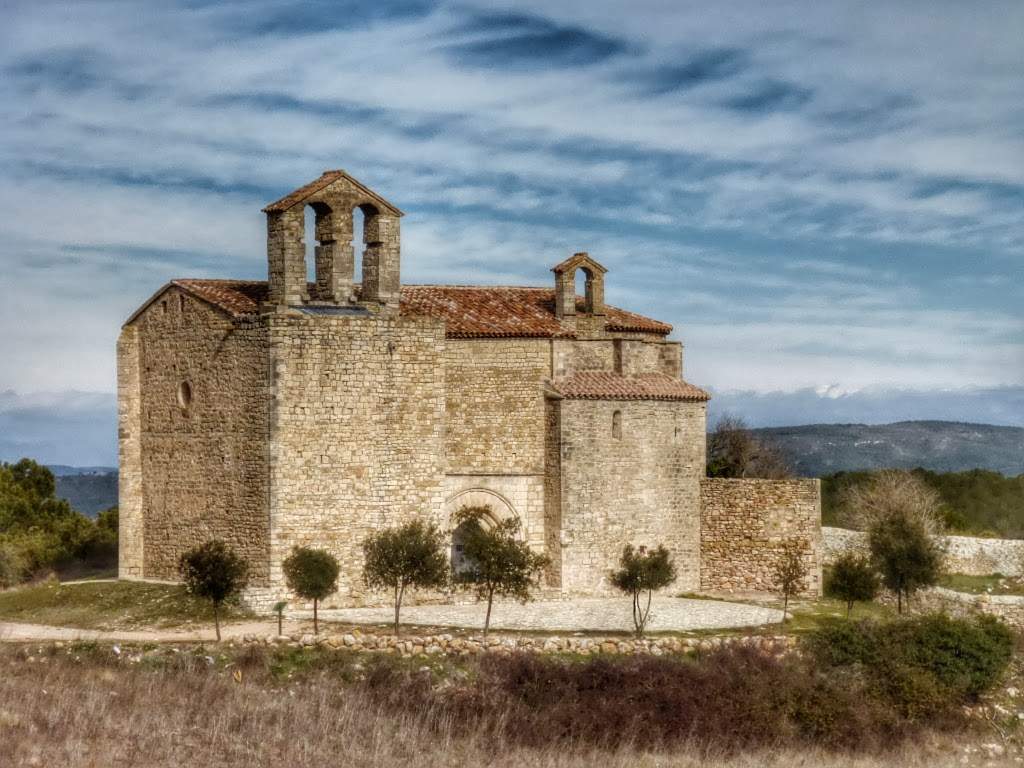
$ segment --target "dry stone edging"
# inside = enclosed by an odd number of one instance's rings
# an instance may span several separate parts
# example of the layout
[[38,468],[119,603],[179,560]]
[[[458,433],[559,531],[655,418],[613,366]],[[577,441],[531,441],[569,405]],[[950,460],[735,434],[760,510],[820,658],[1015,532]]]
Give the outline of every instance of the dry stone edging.
[[796,644],[797,638],[786,635],[760,635],[701,637],[651,637],[647,638],[548,636],[544,637],[482,636],[459,637],[449,633],[405,635],[401,636],[364,634],[356,630],[345,634],[316,636],[308,633],[264,636],[253,634],[243,635],[242,642],[247,645],[298,647],[315,647],[341,651],[390,653],[404,658],[442,656],[469,656],[490,653],[507,654],[517,652],[552,654],[597,655],[660,655],[711,651],[725,646],[740,645],[755,647],[766,653],[777,655],[789,652]]

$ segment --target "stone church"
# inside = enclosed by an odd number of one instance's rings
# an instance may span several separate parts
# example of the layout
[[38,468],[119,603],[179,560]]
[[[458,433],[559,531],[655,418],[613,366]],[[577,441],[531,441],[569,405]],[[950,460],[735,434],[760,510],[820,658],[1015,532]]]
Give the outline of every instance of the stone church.
[[[401,284],[400,209],[344,172],[335,169],[266,207],[268,280],[177,279],[164,286],[126,321],[118,341],[120,497],[120,576],[131,579],[175,580],[180,553],[211,538],[224,540],[251,563],[250,601],[258,606],[287,595],[280,565],[294,544],[327,548],[343,565],[336,605],[374,603],[361,582],[362,542],[373,531],[419,517],[434,521],[451,536],[453,514],[464,505],[487,506],[494,520],[516,517],[528,545],[551,558],[544,594],[573,596],[606,594],[609,574],[625,544],[666,544],[680,572],[674,591],[768,589],[781,546],[799,543],[809,568],[808,591],[820,590],[820,505],[817,481],[707,480],[705,474],[706,393],[683,379],[683,347],[666,323],[604,303],[606,268],[586,253],[577,253],[553,267],[552,285],[533,287]],[[306,210],[314,215],[315,282],[307,282]],[[355,280],[354,214],[362,213],[361,279]],[[576,290],[578,272],[584,279],[582,296]]]

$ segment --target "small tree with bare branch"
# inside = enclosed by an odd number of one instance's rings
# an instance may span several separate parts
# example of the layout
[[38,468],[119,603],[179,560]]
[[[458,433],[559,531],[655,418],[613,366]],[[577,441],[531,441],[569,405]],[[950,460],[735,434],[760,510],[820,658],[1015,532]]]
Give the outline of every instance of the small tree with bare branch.
[[784,544],[778,561],[775,566],[773,575],[776,588],[783,599],[783,613],[782,624],[786,622],[790,598],[800,593],[805,588],[808,571],[803,555],[804,547],[800,541],[790,540]]
[[[663,545],[649,551],[643,545],[635,549],[631,544],[624,548],[620,561],[620,569],[611,573],[610,579],[613,586],[632,597],[632,613],[635,631],[638,638],[642,637],[650,617],[651,603],[653,591],[663,588],[674,582],[676,578],[676,569],[667,549]],[[646,592],[646,601],[642,599]]]
[[792,476],[788,463],[775,446],[755,436],[742,419],[729,415],[723,415],[707,438],[707,473],[709,477],[785,479]]

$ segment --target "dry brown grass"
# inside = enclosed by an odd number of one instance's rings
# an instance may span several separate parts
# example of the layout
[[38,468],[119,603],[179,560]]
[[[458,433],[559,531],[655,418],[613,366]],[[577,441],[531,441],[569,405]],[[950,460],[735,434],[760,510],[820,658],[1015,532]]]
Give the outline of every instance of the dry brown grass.
[[759,752],[712,760],[684,748],[658,754],[645,753],[639,744],[605,753],[569,746],[536,749],[470,734],[458,736],[450,724],[428,729],[429,713],[387,711],[345,678],[358,671],[358,659],[309,675],[280,669],[272,676],[260,656],[208,660],[198,653],[155,651],[151,657],[129,649],[117,656],[108,648],[93,649],[0,648],[0,766],[68,766],[72,768],[156,768],[190,766],[321,768],[328,766],[545,766],[571,768],[599,765],[603,768],[727,766],[735,768],[762,766],[822,766],[828,768],[874,768],[885,765],[930,766],[957,765],[960,754],[954,745],[938,743],[926,749],[918,743],[880,757],[851,757],[812,750]]

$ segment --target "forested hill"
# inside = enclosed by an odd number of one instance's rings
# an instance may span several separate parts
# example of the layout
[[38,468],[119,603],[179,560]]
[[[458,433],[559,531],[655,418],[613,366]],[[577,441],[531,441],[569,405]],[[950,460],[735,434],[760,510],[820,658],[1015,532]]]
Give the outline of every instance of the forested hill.
[[105,467],[79,468],[60,466],[50,468],[54,472],[56,483],[56,496],[67,500],[75,510],[94,518],[97,513],[116,505],[118,501],[118,477],[116,469]]
[[798,475],[818,477],[837,472],[886,468],[923,468],[938,472],[959,472],[978,468],[991,470],[1010,476],[1024,475],[1024,428],[940,421],[910,421],[883,425],[845,424],[826,424],[755,429],[754,433],[774,444],[786,457]]

